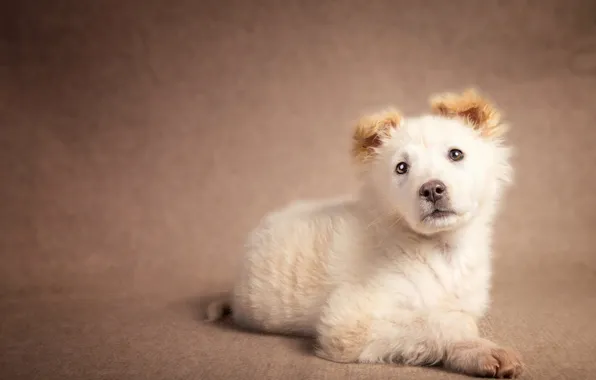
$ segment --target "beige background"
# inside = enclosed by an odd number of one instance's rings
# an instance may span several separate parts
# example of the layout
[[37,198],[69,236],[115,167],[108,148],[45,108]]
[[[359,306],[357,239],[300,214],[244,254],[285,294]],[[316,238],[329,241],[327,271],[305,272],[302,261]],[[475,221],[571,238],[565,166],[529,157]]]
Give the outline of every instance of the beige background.
[[228,288],[247,232],[266,211],[297,198],[332,196],[355,189],[347,149],[353,121],[362,114],[392,104],[411,114],[425,111],[429,94],[476,85],[497,101],[513,125],[509,140],[516,148],[517,182],[497,223],[494,301],[486,326],[491,337],[521,350],[529,367],[526,379],[591,379],[596,368],[596,256],[593,234],[596,227],[595,144],[596,134],[596,4],[592,1],[290,1],[74,1],[5,1],[0,24],[0,379],[21,379],[444,379],[457,377],[437,370],[365,365],[338,365],[314,358],[300,340],[250,334],[219,326],[205,326],[198,321],[198,298]]

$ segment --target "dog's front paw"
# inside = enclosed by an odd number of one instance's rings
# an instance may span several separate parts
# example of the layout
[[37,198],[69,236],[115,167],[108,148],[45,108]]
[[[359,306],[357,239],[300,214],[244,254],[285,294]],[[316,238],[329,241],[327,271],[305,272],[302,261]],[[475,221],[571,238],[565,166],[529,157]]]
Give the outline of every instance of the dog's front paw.
[[515,351],[511,349],[498,347],[494,343],[484,340],[476,340],[457,343],[450,347],[445,364],[448,368],[471,376],[497,378],[517,378],[523,371],[523,365],[520,355]]
[[490,355],[498,361],[498,366],[495,377],[498,378],[515,378],[519,376],[523,371],[523,367],[522,360],[520,354],[513,350],[508,348],[493,348]]

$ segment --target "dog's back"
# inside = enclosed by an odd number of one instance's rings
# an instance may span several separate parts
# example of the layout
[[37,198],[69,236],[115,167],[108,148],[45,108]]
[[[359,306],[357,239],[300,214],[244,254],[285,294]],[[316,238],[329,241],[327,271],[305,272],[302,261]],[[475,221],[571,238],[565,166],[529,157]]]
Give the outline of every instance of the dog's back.
[[343,248],[340,239],[345,239],[350,222],[353,218],[353,203],[347,199],[338,199],[319,202],[313,201],[296,202],[265,217],[260,224],[250,235],[243,267],[235,287],[231,301],[234,319],[237,324],[250,328],[269,332],[305,334],[309,335],[313,334],[315,321],[332,285],[336,282],[333,266],[333,255]]

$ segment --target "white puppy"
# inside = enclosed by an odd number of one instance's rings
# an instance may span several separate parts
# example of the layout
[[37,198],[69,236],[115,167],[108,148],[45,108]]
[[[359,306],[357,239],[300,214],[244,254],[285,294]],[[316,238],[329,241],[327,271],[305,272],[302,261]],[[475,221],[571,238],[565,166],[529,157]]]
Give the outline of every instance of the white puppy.
[[448,369],[473,376],[516,377],[523,371],[518,354],[478,336],[477,321],[486,311],[489,301],[492,225],[503,190],[510,180],[509,149],[503,145],[502,136],[506,129],[497,110],[472,89],[460,94],[445,94],[432,99],[432,114],[405,119],[392,110],[361,119],[355,130],[353,152],[363,184],[357,196],[318,202],[298,202],[266,216],[250,236],[245,263],[231,297],[212,304],[208,309],[208,319],[215,320],[230,306],[236,324],[259,331],[308,335],[316,337],[318,356],[337,362],[392,362],[410,365],[442,365]]

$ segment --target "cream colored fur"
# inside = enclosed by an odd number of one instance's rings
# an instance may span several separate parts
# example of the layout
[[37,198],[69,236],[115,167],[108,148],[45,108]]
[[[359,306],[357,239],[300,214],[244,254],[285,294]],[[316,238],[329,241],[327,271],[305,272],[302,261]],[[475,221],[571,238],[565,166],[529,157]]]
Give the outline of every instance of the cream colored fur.
[[[489,306],[492,224],[503,189],[510,179],[509,151],[501,141],[499,113],[474,91],[461,94],[445,94],[433,101],[433,114],[404,119],[394,110],[363,118],[354,132],[354,153],[363,185],[357,195],[330,200],[296,202],[265,217],[250,236],[243,268],[234,289],[230,301],[234,322],[247,328],[274,333],[299,334],[316,337],[316,355],[337,362],[390,362],[411,365],[441,364],[448,369],[470,375],[515,378],[523,369],[518,354],[479,337],[476,323]],[[433,178],[445,183],[451,215],[425,218],[433,206],[421,198],[420,186]],[[465,154],[463,161],[453,162],[448,154],[455,147]],[[410,165],[407,173],[398,175],[394,169],[400,161]],[[211,308],[211,319],[219,318],[223,302]]]

